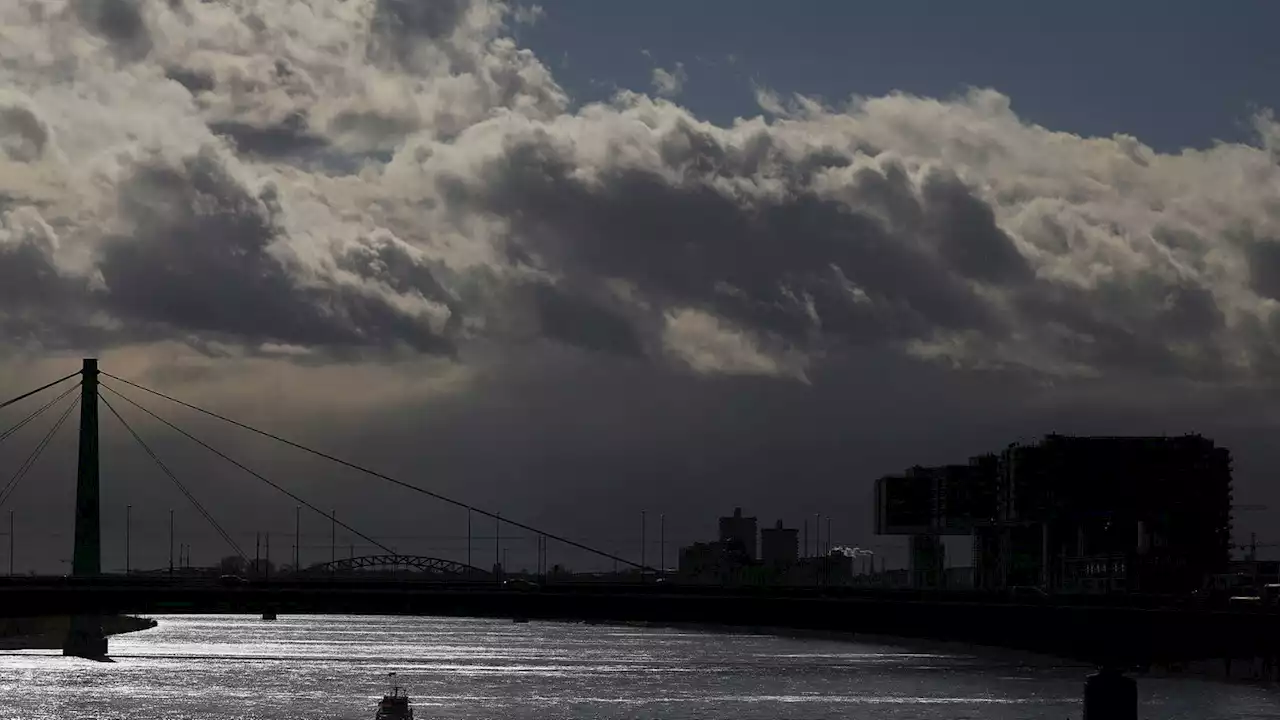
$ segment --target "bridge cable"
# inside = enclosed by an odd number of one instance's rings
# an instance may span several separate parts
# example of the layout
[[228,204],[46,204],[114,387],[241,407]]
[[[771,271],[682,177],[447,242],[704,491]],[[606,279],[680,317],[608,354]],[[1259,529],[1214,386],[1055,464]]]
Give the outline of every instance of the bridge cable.
[[362,473],[428,496],[435,499],[540,535],[576,548],[643,570],[653,569],[635,562],[563,537],[516,521],[403,481],[373,470],[253,427],[132,382],[106,372],[100,374],[156,396],[235,426]]
[[65,422],[75,408],[80,403],[81,397],[76,397],[62,413],[59,418],[42,439],[23,464],[0,492],[0,508],[6,503],[30,470],[35,464],[54,436]]
[[178,479],[169,468],[111,404],[106,397],[99,394],[99,398],[107,408],[125,428],[133,438],[160,469],[178,488],[182,493],[228,544],[247,564],[251,564],[245,553],[231,537],[183,484]]
[[41,415],[54,405],[79,388],[79,386],[73,386],[54,398],[19,422],[7,430],[0,434],[0,443],[2,443],[14,434]]
[[100,382],[98,387],[106,389],[118,397],[133,405],[152,417],[240,469],[279,491],[304,506],[386,552],[393,555],[397,554],[394,550],[339,520],[253,470],[184,430],[106,384]]
[[78,371],[60,379],[47,384],[36,389],[13,398],[4,402],[0,403],[0,410],[18,402],[64,382],[74,377],[80,376],[82,372]]

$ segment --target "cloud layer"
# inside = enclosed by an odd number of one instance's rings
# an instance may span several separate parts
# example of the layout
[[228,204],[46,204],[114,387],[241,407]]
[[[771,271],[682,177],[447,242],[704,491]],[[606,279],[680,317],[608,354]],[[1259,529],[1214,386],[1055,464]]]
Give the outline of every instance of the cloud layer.
[[[1025,123],[995,90],[977,90],[949,101],[894,95],[831,106],[761,90],[761,115],[721,128],[664,99],[625,91],[608,103],[576,107],[537,57],[510,39],[507,23],[539,15],[490,0],[11,0],[0,12],[0,330],[14,347],[98,350],[175,338],[194,346],[318,358],[382,355],[452,357],[476,342],[557,344],[703,372],[805,378],[826,358],[871,347],[969,368],[1014,368],[1050,376],[1156,376],[1235,384],[1268,383],[1280,376],[1280,128],[1268,115],[1257,118],[1257,142],[1161,155],[1132,137],[1082,138]],[[683,73],[654,76],[660,96],[679,93]]]

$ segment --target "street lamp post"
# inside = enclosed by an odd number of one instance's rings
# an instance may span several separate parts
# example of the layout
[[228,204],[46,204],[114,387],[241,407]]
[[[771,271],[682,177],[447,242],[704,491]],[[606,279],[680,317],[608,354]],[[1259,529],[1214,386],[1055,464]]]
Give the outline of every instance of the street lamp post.
[[814,556],[821,556],[821,513],[815,513],[815,518],[814,531],[815,535],[814,540]]
[[126,575],[131,574],[131,504],[126,505],[126,522],[125,526],[126,534]]
[[295,572],[300,571],[300,551],[301,547],[300,536],[300,514],[301,506],[295,506],[295,555],[294,562]]
[[641,566],[640,570],[641,578],[641,582],[645,581],[647,564],[646,559],[647,540],[646,537],[647,526],[646,517],[646,511],[642,510],[641,513]]
[[665,512],[660,515],[660,559],[658,572],[660,576],[665,576]]

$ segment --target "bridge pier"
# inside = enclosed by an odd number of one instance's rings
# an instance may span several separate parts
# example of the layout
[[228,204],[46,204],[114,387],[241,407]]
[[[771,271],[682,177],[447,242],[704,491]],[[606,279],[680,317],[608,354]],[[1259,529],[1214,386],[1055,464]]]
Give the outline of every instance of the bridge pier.
[[[82,367],[79,444],[72,575],[78,577],[101,575],[100,520],[100,490],[97,401],[98,397],[98,365],[96,359],[84,359]],[[63,647],[63,655],[96,658],[104,657],[107,653],[107,639],[102,630],[100,618],[94,615],[73,616]]]
[[100,619],[95,616],[72,616],[71,625],[63,644],[63,656],[69,656],[95,659],[105,657],[108,653],[108,642],[100,623]]
[[1132,678],[1126,677],[1116,666],[1103,666],[1098,673],[1088,676],[1085,684],[1083,720],[1137,720],[1137,702],[1136,683]]

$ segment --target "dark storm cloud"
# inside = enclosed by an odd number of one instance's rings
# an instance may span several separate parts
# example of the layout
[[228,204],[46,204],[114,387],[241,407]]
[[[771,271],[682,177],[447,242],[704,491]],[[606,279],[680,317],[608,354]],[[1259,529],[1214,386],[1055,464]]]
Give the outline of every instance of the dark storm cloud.
[[72,6],[78,18],[87,28],[109,40],[116,51],[123,57],[130,60],[138,60],[146,56],[152,49],[153,43],[149,30],[141,13],[141,0],[73,0]]
[[624,91],[607,103],[574,107],[538,58],[505,35],[511,7],[488,0],[312,0],[309,13],[281,3],[141,3],[128,0],[78,0],[58,18],[0,7],[14,46],[0,72],[7,93],[0,101],[0,193],[6,210],[35,210],[54,233],[46,255],[59,276],[93,289],[94,305],[125,339],[169,332],[197,343],[287,343],[316,348],[405,346],[441,354],[468,340],[542,337],[566,345],[686,364],[700,373],[747,372],[803,377],[797,369],[855,347],[880,346],[958,366],[1033,368],[1048,375],[1125,372],[1250,379],[1277,353],[1268,297],[1280,294],[1266,246],[1231,240],[1231,233],[1276,237],[1269,185],[1276,171],[1269,151],[1241,144],[1175,156],[1155,153],[1131,138],[1079,138],[1027,124],[999,92],[978,90],[944,101],[895,94],[834,107],[759,93],[768,116],[717,126],[670,102]]
[[371,29],[374,39],[369,48],[371,57],[385,57],[407,65],[414,62],[416,54],[425,46],[424,42],[444,39],[453,33],[472,5],[471,0],[439,0],[431,2],[421,2],[417,0],[375,0]]
[[352,109],[339,112],[329,124],[329,130],[339,135],[350,134],[366,139],[369,144],[377,146],[382,145],[389,145],[393,147],[404,137],[416,129],[414,123],[404,118],[387,116],[373,111]]
[[384,285],[401,296],[416,296],[448,308],[449,318],[439,333],[393,310],[381,299],[351,297],[348,301],[350,307],[360,309],[349,311],[351,325],[356,328],[366,328],[382,335],[386,343],[398,338],[419,350],[431,353],[450,354],[454,351],[453,339],[463,318],[463,309],[459,300],[438,279],[433,269],[421,259],[411,255],[405,245],[393,242],[385,237],[369,237],[336,258],[337,266],[368,281]]
[[291,282],[278,261],[266,252],[275,233],[265,207],[229,177],[214,156],[204,155],[188,160],[184,167],[140,166],[120,191],[121,212],[129,226],[128,234],[107,239],[100,267],[107,289],[105,303],[120,315],[175,328],[266,338],[303,337],[331,340],[315,310],[296,302]]
[[[852,343],[925,335],[937,327],[1000,332],[1000,321],[947,262],[947,251],[934,255],[912,234],[894,232],[896,226],[918,234],[921,213],[935,211],[943,243],[986,242],[995,270],[983,270],[975,260],[965,270],[1025,277],[1026,267],[991,220],[991,212],[974,211],[971,195],[922,206],[872,191],[870,202],[894,215],[887,221],[799,187],[782,199],[747,204],[716,189],[712,182],[719,169],[752,164],[702,139],[699,149],[680,159],[669,154],[667,161],[691,168],[695,179],[681,185],[644,170],[610,169],[590,183],[576,178],[571,167],[549,147],[530,143],[513,147],[483,172],[482,198],[457,197],[513,220],[513,238],[531,256],[543,259],[550,270],[578,278],[603,277],[626,279],[664,304],[708,307],[729,318],[800,341],[819,331]],[[803,164],[813,168],[841,166],[826,154]],[[871,182],[863,172],[862,183],[881,192],[890,181]]]
[[1271,299],[1280,300],[1280,242],[1268,239],[1250,241],[1246,245],[1250,276],[1250,282],[1253,289],[1260,294]]
[[42,303],[61,304],[73,289],[71,282],[62,277],[47,245],[41,242],[35,231],[22,234],[9,243],[0,244],[0,302],[9,312],[18,307],[26,309],[38,308]]
[[638,358],[644,354],[642,341],[633,325],[626,317],[580,294],[572,294],[557,286],[546,284],[536,284],[532,292],[541,331],[548,338],[582,348]]
[[366,279],[384,282],[394,290],[402,294],[416,292],[429,299],[448,303],[454,299],[437,279],[430,268],[417,258],[412,257],[405,246],[383,237],[370,239],[364,244],[353,247],[337,258],[338,266]]
[[404,38],[423,38],[429,40],[437,40],[452,34],[473,4],[468,0],[439,0],[435,2],[417,2],[413,0],[375,0],[373,27],[376,33]]
[[19,162],[31,162],[39,159],[43,154],[50,140],[48,127],[27,107],[0,105],[0,147],[10,159]]
[[997,226],[994,213],[991,207],[973,195],[970,189],[954,176],[932,175],[924,184],[922,192],[925,203],[929,210],[928,231],[936,237],[940,253],[950,266],[966,277],[976,280],[1001,285],[1011,285],[1025,282],[1031,279],[1033,272],[1008,235]]
[[269,158],[278,158],[303,154],[326,147],[327,141],[309,131],[307,118],[300,113],[289,116],[282,122],[265,126],[257,126],[247,123],[235,121],[210,122],[209,127],[214,134],[227,137],[239,151],[247,155]]
[[[568,278],[565,293],[592,287],[592,279],[622,280],[643,302],[658,308],[695,308],[733,322],[739,330],[777,336],[806,351],[824,352],[869,343],[909,344],[913,352],[957,362],[1032,367],[1046,372],[1150,374],[1210,381],[1242,372],[1240,320],[1227,312],[1229,293],[1214,276],[1225,257],[1201,254],[1224,239],[1162,222],[1145,242],[1119,222],[1129,216],[1101,222],[1099,205],[1054,213],[1055,200],[1026,196],[1025,187],[1050,181],[1030,177],[1016,193],[1028,207],[1001,206],[1002,194],[986,192],[972,177],[932,164],[909,166],[895,153],[873,159],[865,155],[884,141],[859,139],[844,151],[789,126],[746,125],[729,132],[692,121],[675,106],[630,98],[583,113],[602,127],[574,121],[508,133],[500,153],[485,153],[467,176],[444,164],[434,179],[452,209],[472,207],[506,220],[509,253],[552,275]],[[1010,161],[1010,147],[962,138],[957,150],[984,162]],[[636,313],[624,314],[648,346],[655,326]],[[1267,366],[1264,352],[1250,348],[1246,374]],[[1254,259],[1255,287],[1265,287],[1266,260]],[[618,137],[612,150],[598,153],[596,133]],[[845,120],[823,116],[814,133]]]
[[56,261],[53,231],[29,207],[5,214],[0,212],[0,336],[8,340],[10,349],[32,344],[51,350],[71,349],[99,345],[109,329],[91,321],[88,302],[89,288],[84,278],[63,272]]
[[[185,160],[178,168],[159,163],[139,165],[119,193],[120,213],[129,233],[107,238],[99,266],[106,288],[100,299],[111,311],[144,327],[157,324],[178,332],[190,332],[249,341],[295,343],[303,346],[382,345],[402,342],[425,352],[447,352],[451,345],[425,325],[394,310],[381,298],[349,288],[308,288],[299,284],[283,257],[271,250],[279,232],[271,215],[272,193],[257,198],[230,175],[215,153],[207,151]],[[440,294],[429,273],[415,278],[426,292]],[[404,277],[404,262],[391,268]]]
[[216,88],[216,80],[209,73],[180,67],[170,67],[165,70],[166,76],[182,85],[194,94],[210,91]]

